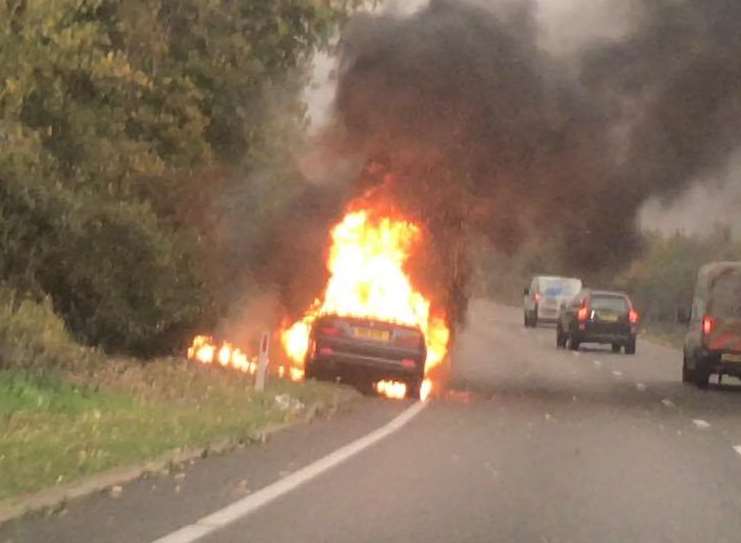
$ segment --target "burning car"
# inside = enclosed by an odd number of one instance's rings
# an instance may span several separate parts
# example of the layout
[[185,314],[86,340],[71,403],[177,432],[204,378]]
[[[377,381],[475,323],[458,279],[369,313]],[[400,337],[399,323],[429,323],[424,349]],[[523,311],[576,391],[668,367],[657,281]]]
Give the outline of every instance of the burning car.
[[[321,379],[330,379],[341,376],[352,382],[369,383],[383,383],[380,387],[389,391],[392,395],[419,398],[423,382],[427,350],[424,335],[419,327],[405,325],[374,319],[326,315],[317,319],[312,326],[309,346],[304,365],[306,376]],[[394,387],[391,383],[403,385]]]
[[431,385],[428,379],[432,371],[442,366],[446,360],[450,331],[443,312],[432,310],[433,302],[416,288],[406,266],[413,248],[420,242],[423,232],[419,226],[405,219],[375,214],[368,210],[350,211],[333,229],[327,266],[330,278],[323,293],[297,322],[287,323],[281,333],[282,348],[294,367],[305,372],[307,377],[321,377],[344,374],[373,384],[378,392],[388,397],[425,396]]

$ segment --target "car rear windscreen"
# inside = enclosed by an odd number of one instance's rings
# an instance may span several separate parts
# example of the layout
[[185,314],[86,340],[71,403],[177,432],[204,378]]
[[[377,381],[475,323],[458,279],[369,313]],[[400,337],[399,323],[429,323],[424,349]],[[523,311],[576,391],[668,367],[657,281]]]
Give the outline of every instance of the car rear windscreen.
[[722,275],[715,280],[711,290],[711,295],[710,310],[715,317],[729,319],[741,319],[741,272],[735,272],[731,271]]
[[591,308],[596,311],[607,310],[617,313],[626,313],[629,308],[626,299],[620,296],[593,296],[591,300]]
[[571,279],[554,278],[550,279],[542,279],[541,288],[544,295],[550,297],[571,297],[577,294],[582,289],[582,284],[580,280],[576,279]]

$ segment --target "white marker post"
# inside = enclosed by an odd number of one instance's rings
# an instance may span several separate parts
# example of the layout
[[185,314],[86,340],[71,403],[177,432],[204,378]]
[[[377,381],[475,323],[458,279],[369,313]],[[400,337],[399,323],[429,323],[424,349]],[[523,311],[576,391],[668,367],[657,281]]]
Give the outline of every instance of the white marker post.
[[270,332],[263,332],[261,339],[258,366],[256,377],[255,388],[258,391],[263,391],[265,386],[265,381],[266,373],[269,361],[269,356]]

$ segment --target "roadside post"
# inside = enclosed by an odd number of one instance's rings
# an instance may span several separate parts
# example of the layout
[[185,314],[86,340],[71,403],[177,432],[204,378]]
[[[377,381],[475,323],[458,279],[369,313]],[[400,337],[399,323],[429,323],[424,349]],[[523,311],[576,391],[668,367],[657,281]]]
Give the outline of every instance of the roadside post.
[[264,390],[266,374],[269,361],[269,356],[270,332],[264,332],[261,337],[259,357],[258,360],[258,367],[256,376],[255,389],[260,392]]

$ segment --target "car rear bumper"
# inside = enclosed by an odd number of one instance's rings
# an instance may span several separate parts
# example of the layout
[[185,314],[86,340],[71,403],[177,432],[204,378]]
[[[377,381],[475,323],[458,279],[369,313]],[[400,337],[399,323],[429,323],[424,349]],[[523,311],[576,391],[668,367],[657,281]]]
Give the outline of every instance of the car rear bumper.
[[705,351],[702,358],[705,362],[706,367],[711,371],[715,373],[721,373],[741,378],[741,352],[733,352],[725,351],[721,352],[715,351]]
[[397,378],[399,379],[422,378],[424,373],[424,362],[416,361],[414,366],[403,364],[401,360],[383,358],[344,352],[340,352],[329,355],[318,355],[308,363],[317,371],[338,374],[353,374],[367,378],[380,380]]
[[636,340],[636,334],[616,333],[590,333],[588,332],[577,335],[576,339],[581,343],[619,344],[623,346]]

